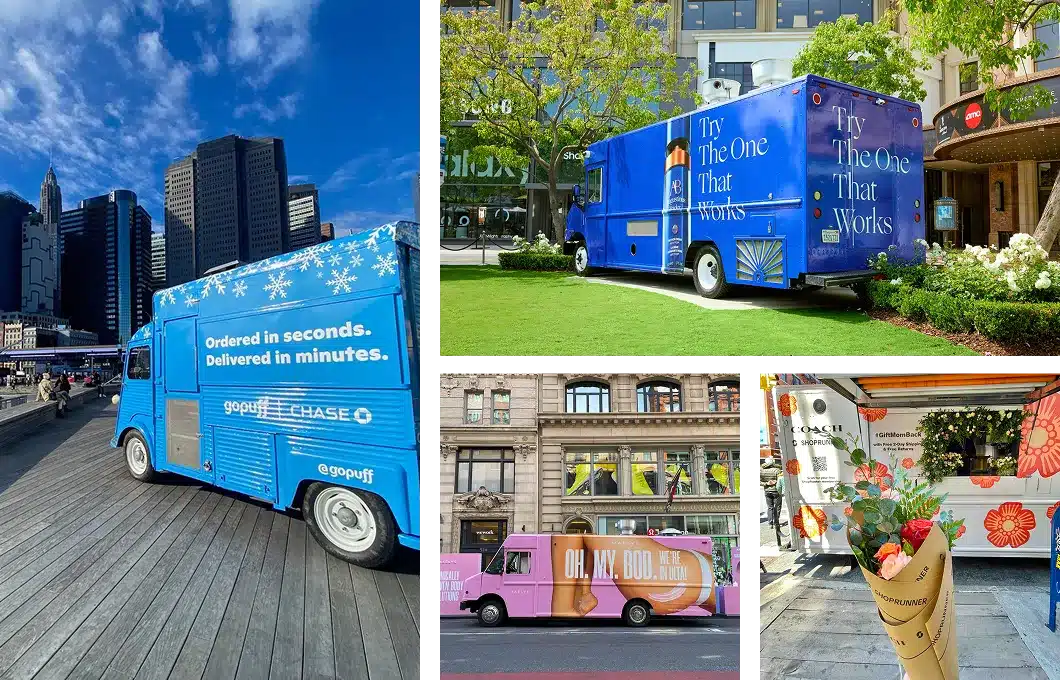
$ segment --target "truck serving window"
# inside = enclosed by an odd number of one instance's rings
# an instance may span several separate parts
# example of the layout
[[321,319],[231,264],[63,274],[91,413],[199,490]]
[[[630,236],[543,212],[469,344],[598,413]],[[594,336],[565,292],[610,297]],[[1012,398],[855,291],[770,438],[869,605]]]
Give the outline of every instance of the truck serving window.
[[587,201],[590,203],[600,203],[602,200],[602,168],[593,168],[588,173]]
[[150,368],[150,348],[146,347],[141,347],[130,350],[130,356],[128,360],[127,378],[132,379],[150,379],[151,375]]

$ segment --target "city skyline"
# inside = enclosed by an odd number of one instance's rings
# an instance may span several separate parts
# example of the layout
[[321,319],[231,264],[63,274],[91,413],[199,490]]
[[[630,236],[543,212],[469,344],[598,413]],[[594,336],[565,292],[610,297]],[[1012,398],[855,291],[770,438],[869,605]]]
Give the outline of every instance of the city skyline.
[[[0,20],[0,92],[0,188],[16,192],[38,208],[39,186],[50,165],[55,170],[66,206],[119,189],[133,190],[161,231],[164,212],[164,170],[170,163],[193,152],[199,142],[232,134],[248,137],[273,136],[286,140],[290,184],[314,182],[320,190],[321,219],[334,223],[339,234],[414,215],[412,179],[419,166],[416,138],[402,132],[418,129],[419,94],[415,40],[397,40],[394,35],[418,36],[417,17],[390,6],[314,0],[229,4],[220,0],[173,3],[106,3],[89,0],[58,0],[40,7],[18,4]],[[360,32],[357,42],[344,37],[346,26],[376,26],[388,29]],[[385,80],[374,70],[350,68],[350,64],[389,64]],[[386,84],[375,106],[364,106],[364,97]]]

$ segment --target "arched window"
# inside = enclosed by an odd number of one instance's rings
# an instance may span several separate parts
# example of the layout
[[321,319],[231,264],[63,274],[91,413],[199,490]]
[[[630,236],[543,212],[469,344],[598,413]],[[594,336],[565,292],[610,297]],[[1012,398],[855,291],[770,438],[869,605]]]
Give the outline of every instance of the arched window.
[[739,412],[739,382],[734,380],[712,382],[708,388],[709,411],[716,412]]
[[584,381],[568,384],[566,388],[566,413],[605,413],[610,412],[610,392],[608,384],[594,381]]
[[637,411],[643,413],[681,412],[680,386],[676,383],[664,381],[652,381],[639,384],[637,390]]

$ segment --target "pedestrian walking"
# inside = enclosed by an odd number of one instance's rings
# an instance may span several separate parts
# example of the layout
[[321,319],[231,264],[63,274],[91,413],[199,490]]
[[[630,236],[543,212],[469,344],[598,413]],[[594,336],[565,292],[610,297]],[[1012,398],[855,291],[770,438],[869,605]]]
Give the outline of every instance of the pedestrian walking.
[[68,405],[71,387],[68,376],[64,373],[59,376],[55,389],[58,402],[58,412],[61,417],[66,415],[68,411]]
[[764,491],[767,503],[767,521],[779,523],[779,512],[777,506],[777,502],[780,497],[780,492],[778,488],[778,484],[781,468],[775,457],[771,456],[761,464],[760,483]]
[[104,393],[103,382],[101,374],[98,371],[94,373],[93,380],[97,390],[97,397],[101,398],[105,396]]

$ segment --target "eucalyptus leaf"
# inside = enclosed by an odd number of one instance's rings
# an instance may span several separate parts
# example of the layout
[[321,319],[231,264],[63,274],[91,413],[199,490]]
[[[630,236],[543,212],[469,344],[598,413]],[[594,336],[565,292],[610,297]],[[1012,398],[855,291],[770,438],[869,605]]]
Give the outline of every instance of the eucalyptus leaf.
[[897,508],[897,504],[894,500],[888,499],[881,499],[878,506],[880,513],[886,517],[892,516]]
[[878,525],[880,531],[884,532],[889,534],[895,530],[894,524],[889,521],[883,521]]
[[860,497],[853,501],[852,506],[853,510],[857,511],[861,511],[865,509],[867,504],[866,500]]
[[858,545],[862,543],[864,539],[863,534],[859,531],[855,530],[851,530],[849,535],[851,544]]
[[868,569],[868,565],[867,560],[863,551],[857,546],[852,545],[851,547],[854,554],[860,565],[867,569]]
[[831,440],[832,445],[839,450],[848,451],[848,447],[846,441],[839,437],[833,436],[832,435]]
[[870,484],[867,490],[870,497],[879,498],[882,493],[881,489],[878,485]]
[[851,453],[851,459],[856,465],[860,465],[864,464],[867,458],[866,454],[864,450],[860,448],[855,448]]
[[873,510],[869,510],[865,512],[865,521],[868,523],[877,525],[881,523],[882,517],[879,512]]

